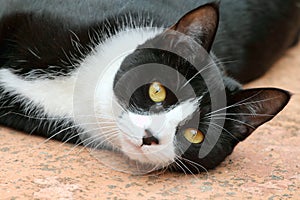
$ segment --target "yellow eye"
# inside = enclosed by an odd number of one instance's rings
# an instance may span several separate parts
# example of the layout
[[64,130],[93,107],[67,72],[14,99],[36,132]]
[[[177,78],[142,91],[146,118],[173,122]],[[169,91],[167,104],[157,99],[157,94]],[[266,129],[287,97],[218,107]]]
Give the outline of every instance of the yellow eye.
[[161,102],[165,101],[166,97],[166,90],[163,85],[158,82],[155,82],[151,84],[149,88],[149,96],[153,102],[157,103],[161,103]]
[[184,137],[190,142],[194,144],[199,144],[203,142],[204,140],[204,134],[200,131],[196,129],[190,128],[188,129],[186,129],[184,133]]

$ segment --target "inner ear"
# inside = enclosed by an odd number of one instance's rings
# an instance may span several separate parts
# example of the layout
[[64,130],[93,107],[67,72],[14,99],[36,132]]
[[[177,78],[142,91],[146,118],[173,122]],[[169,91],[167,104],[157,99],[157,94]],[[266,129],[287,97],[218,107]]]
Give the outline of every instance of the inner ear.
[[184,15],[175,25],[170,28],[170,30],[177,31],[191,37],[202,45],[208,52],[210,51],[217,31],[219,20],[219,5],[216,3],[211,3],[204,5],[197,8]]
[[230,97],[230,103],[229,107],[227,111],[228,115],[226,116],[229,118],[233,118],[234,128],[237,132],[233,133],[240,141],[243,140],[251,134],[258,127],[274,118],[287,104],[291,98],[291,94],[287,91],[275,88],[262,88],[260,89],[253,89],[243,90],[237,93]]

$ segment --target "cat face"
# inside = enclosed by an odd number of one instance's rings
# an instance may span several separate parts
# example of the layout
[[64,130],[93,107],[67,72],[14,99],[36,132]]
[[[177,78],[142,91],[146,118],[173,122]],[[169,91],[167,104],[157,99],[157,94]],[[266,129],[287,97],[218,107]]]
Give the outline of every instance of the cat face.
[[[202,66],[194,66],[192,62],[206,56],[200,54],[195,56],[193,52],[188,53],[190,49],[194,50],[196,42],[209,52],[217,29],[218,19],[218,10],[216,5],[208,4],[188,13],[175,25],[160,35],[148,41],[124,59],[115,78],[114,87],[114,94],[119,108],[117,121],[120,131],[118,138],[121,150],[125,154],[131,159],[141,163],[150,164],[158,168],[168,167],[189,173],[194,173],[215,167],[227,157],[238,143],[248,137],[257,127],[273,118],[288,103],[290,96],[288,92],[277,89],[262,89],[242,90],[239,84],[227,77],[220,76],[222,84],[218,83],[212,77],[219,75],[211,73],[203,74],[206,68],[212,68],[213,60]],[[179,52],[186,52],[187,59],[174,52],[174,48]],[[213,109],[213,102],[220,102],[219,109]],[[178,37],[171,33],[173,31],[180,33]],[[220,96],[212,95],[217,93],[224,94]]]

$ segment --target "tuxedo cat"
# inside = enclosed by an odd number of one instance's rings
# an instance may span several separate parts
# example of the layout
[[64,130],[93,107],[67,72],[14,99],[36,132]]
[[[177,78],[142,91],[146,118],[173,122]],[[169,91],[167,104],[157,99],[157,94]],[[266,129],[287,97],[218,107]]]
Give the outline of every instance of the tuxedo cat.
[[247,82],[261,75],[290,47],[296,42],[300,28],[299,0],[263,2],[259,1],[233,1],[225,0],[220,3],[211,3],[204,1],[140,1],[72,1],[46,1],[26,0],[24,1],[3,1],[1,6],[0,35],[0,124],[26,132],[77,144],[82,144],[94,149],[108,149],[122,153],[125,157],[139,164],[150,166],[149,171],[158,169],[167,168],[188,173],[195,173],[216,167],[230,154],[238,143],[244,140],[258,127],[270,120],[286,106],[290,98],[290,92],[275,88],[263,88],[243,90],[238,81]]

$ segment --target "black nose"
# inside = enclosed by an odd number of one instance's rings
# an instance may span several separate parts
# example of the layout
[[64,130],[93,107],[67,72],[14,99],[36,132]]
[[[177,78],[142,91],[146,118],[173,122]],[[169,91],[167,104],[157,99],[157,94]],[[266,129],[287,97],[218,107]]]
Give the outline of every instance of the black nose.
[[157,145],[159,144],[159,140],[155,137],[153,135],[151,132],[152,131],[146,130],[145,131],[145,135],[142,140],[143,143],[142,146],[145,145],[149,145],[147,146],[153,145]]

